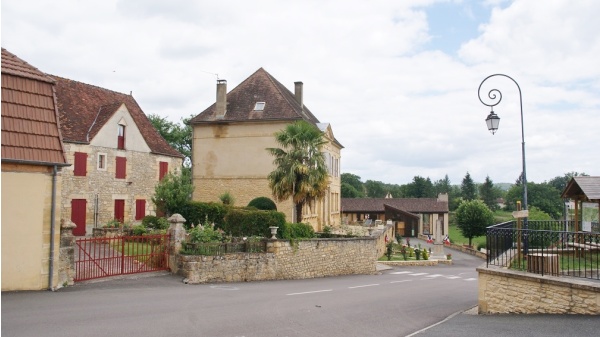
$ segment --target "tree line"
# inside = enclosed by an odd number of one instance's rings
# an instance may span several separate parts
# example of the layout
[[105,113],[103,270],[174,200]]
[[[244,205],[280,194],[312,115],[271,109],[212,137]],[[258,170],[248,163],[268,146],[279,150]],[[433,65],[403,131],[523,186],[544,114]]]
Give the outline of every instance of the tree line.
[[[455,211],[463,201],[480,200],[492,211],[501,209],[499,199],[504,199],[503,209],[509,211],[516,210],[516,201],[522,201],[523,193],[522,181],[520,176],[507,190],[494,183],[488,175],[483,183],[475,183],[467,171],[460,184],[452,184],[447,174],[443,179],[433,181],[428,177],[415,176],[411,182],[403,185],[384,183],[380,181],[369,180],[362,182],[361,177],[350,173],[341,173],[341,192],[342,198],[384,198],[389,195],[394,198],[435,198],[441,193],[448,193],[450,211]],[[541,183],[527,182],[528,194],[528,208],[532,207],[547,214],[552,218],[557,219],[563,214],[564,202],[560,197],[569,180],[575,176],[585,176],[585,173],[570,172]]]

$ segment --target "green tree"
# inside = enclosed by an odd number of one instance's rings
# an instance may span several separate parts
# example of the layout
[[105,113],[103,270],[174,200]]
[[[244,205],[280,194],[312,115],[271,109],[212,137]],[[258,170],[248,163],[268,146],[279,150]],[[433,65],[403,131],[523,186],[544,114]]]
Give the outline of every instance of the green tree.
[[484,235],[487,227],[493,224],[494,219],[492,211],[480,200],[471,200],[462,202],[455,213],[455,220],[459,229],[464,237],[469,238],[469,246],[471,246],[472,238]]
[[154,127],[167,142],[184,156],[183,166],[187,169],[191,168],[192,142],[192,128],[189,122],[193,116],[183,119],[182,120],[182,124],[173,123],[165,118],[155,114],[149,114],[148,118]]
[[323,197],[326,192],[328,181],[328,173],[321,150],[325,142],[321,131],[315,126],[305,121],[298,121],[289,125],[283,130],[275,133],[275,139],[282,148],[266,148],[274,157],[275,170],[268,174],[269,185],[275,198],[279,201],[283,201],[291,197],[296,208],[296,222],[302,222],[302,209],[304,204]]
[[354,174],[348,173],[341,173],[342,198],[360,198],[365,196],[364,190],[364,186],[362,182],[360,177]]
[[382,182],[378,181],[371,180],[367,180],[364,185],[366,192],[366,196],[370,198],[383,198],[386,196],[387,192],[385,186]]
[[467,201],[474,200],[477,198],[477,192],[476,187],[471,177],[469,172],[467,172],[461,183],[461,195],[463,199]]
[[484,183],[479,186],[479,194],[484,203],[490,208],[490,210],[494,211],[498,209],[497,198],[498,198],[497,189],[494,189],[494,185],[491,179],[487,175]]
[[562,193],[564,190],[569,181],[574,177],[579,176],[586,176],[588,175],[584,173],[572,172],[568,172],[570,173],[566,173],[562,176],[558,176],[554,178],[549,181],[548,182],[549,185],[555,188]]
[[[564,205],[562,199],[560,198],[561,192],[547,183],[536,184],[532,182],[527,182],[528,197],[527,195],[528,203],[528,208],[534,206],[551,216],[552,218],[557,219],[561,217]],[[506,210],[516,210],[516,201],[522,201],[523,197],[523,191],[522,186],[517,186],[515,185],[510,188],[506,195]]]
[[169,173],[155,186],[155,193],[151,200],[155,204],[156,208],[159,212],[163,212],[167,216],[177,213],[181,213],[183,209],[191,198],[194,188],[189,177],[184,173],[176,175]]
[[432,198],[436,196],[433,184],[429,178],[424,178],[419,176],[415,176],[412,183],[406,185],[406,197],[413,198]]

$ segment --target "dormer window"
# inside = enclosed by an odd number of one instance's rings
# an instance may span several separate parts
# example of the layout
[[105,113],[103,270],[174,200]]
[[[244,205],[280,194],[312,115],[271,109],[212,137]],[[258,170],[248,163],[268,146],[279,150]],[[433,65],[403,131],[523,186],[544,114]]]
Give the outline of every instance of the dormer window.
[[117,148],[120,149],[125,149],[125,125],[119,124],[118,127],[118,144]]
[[253,110],[256,111],[263,111],[265,106],[265,102],[257,102],[256,101],[255,106]]

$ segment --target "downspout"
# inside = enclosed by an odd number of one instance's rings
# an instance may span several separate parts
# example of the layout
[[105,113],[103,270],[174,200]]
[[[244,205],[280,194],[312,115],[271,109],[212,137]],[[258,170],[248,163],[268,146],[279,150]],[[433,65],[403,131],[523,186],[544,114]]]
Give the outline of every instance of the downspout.
[[49,267],[48,290],[52,291],[54,290],[53,285],[54,260],[54,245],[55,233],[55,218],[56,196],[57,167],[55,164],[53,167],[52,185],[51,208],[51,219],[50,238],[50,244]]

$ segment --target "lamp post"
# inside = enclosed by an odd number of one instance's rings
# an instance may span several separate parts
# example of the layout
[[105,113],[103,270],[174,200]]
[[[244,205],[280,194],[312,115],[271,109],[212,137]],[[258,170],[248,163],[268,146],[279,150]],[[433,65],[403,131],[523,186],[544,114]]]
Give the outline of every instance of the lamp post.
[[[491,131],[493,135],[498,129],[500,119],[496,113],[495,115],[493,108],[501,102],[502,98],[502,93],[497,89],[491,89],[487,95],[487,100],[491,103],[486,103],[482,98],[481,92],[482,86],[488,79],[498,76],[504,77],[509,79],[518,87],[520,103],[521,125],[522,151],[522,173],[523,195],[523,209],[527,211],[527,187],[526,170],[525,151],[524,130],[523,117],[522,96],[520,87],[516,81],[510,76],[503,74],[494,74],[485,78],[480,85],[478,91],[479,100],[485,105],[491,107],[491,111],[486,119],[486,123],[489,131]],[[524,229],[527,230],[528,227],[527,216],[523,220]],[[527,240],[525,240],[525,246],[524,248],[526,254],[527,252]]]

